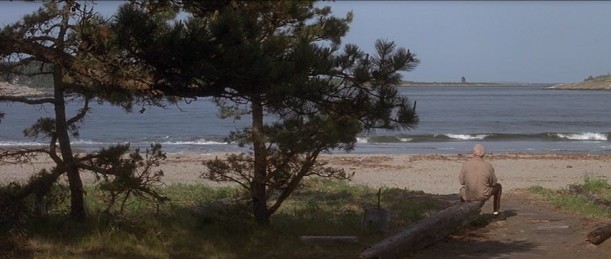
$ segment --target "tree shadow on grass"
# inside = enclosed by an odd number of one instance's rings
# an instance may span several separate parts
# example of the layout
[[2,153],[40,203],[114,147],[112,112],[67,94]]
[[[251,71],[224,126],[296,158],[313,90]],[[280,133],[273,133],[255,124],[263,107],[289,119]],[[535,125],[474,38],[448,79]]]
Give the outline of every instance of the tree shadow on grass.
[[[199,206],[205,208],[193,215],[193,208],[185,207],[178,208],[177,215],[192,215],[173,221],[174,228],[184,231],[183,235],[175,236],[167,244],[168,250],[172,251],[171,257],[196,257],[212,253],[219,257],[302,258],[356,258],[364,248],[382,239],[390,233],[401,229],[404,225],[426,216],[449,205],[445,196],[427,194],[422,192],[399,189],[387,189],[382,192],[382,206],[393,211],[393,229],[386,233],[369,233],[363,226],[363,207],[368,206],[376,206],[377,199],[376,194],[378,190],[357,191],[343,190],[325,190],[321,188],[312,188],[295,193],[272,218],[272,226],[262,227],[255,224],[244,215],[237,215],[246,212],[237,208],[217,206],[213,203]],[[299,239],[301,235],[328,236],[358,236],[358,244],[351,244],[331,246],[313,246],[300,243]],[[401,218],[405,214],[406,219]]]
[[33,251],[25,246],[25,241],[17,238],[8,237],[2,236],[0,242],[0,258],[33,258]]
[[[219,202],[226,199],[214,199],[208,203],[195,206],[191,203],[183,204],[179,202],[164,208],[159,215],[153,217],[142,212],[132,219],[140,219],[144,221],[125,221],[93,222],[83,225],[66,222],[61,217],[48,219],[32,227],[38,230],[39,237],[59,246],[79,243],[83,239],[100,238],[101,242],[121,242],[107,247],[94,246],[77,253],[83,257],[142,258],[152,258],[156,255],[173,258],[304,258],[356,258],[363,249],[419,219],[424,218],[437,211],[454,204],[458,200],[456,195],[434,195],[418,191],[390,188],[382,191],[382,206],[392,211],[392,229],[387,233],[369,233],[363,230],[363,206],[377,206],[377,189],[356,191],[339,189],[323,190],[317,187],[296,193],[273,217],[271,226],[258,226],[252,219],[249,208],[239,204]],[[300,243],[299,239],[300,235],[358,235],[359,243],[355,244],[327,247],[323,246],[312,246]],[[21,252],[25,258],[36,256],[36,251],[14,250],[17,258]],[[150,249],[157,250],[150,253],[143,250]],[[119,238],[130,239],[123,241]]]
[[517,255],[537,257],[537,246],[535,243],[526,241],[516,241],[504,242],[489,240],[482,240],[478,237],[471,236],[469,237],[462,237],[458,239],[454,237],[449,238],[434,245],[428,247],[412,255],[410,258],[425,258],[429,259],[442,258],[511,258]]
[[84,258],[92,259],[99,258],[101,259],[112,258],[146,259],[151,259],[152,257],[148,255],[144,255],[138,252],[134,251],[120,251],[122,252],[114,251],[109,251],[106,249],[91,249],[81,254]]

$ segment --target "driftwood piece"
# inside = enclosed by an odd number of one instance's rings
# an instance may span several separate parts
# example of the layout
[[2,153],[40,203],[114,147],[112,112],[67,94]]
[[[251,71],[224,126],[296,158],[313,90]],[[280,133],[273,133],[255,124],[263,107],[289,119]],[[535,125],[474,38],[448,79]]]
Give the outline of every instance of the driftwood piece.
[[607,224],[606,226],[603,226],[596,229],[590,232],[587,237],[587,240],[591,243],[595,245],[598,245],[602,243],[610,237],[611,237],[611,224]]
[[354,236],[301,236],[300,239],[301,242],[306,244],[315,245],[336,245],[342,243],[358,243],[358,237]]
[[477,201],[463,203],[445,209],[435,214],[430,217],[414,223],[404,230],[379,242],[363,251],[360,255],[361,258],[396,258],[413,253],[443,239],[450,234],[462,228],[477,218],[484,203]]

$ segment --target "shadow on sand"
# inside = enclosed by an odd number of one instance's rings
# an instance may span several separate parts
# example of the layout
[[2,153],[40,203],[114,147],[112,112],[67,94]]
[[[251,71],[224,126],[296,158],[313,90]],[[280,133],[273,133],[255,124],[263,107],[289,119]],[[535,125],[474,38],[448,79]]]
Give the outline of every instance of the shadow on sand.
[[518,215],[517,211],[513,210],[502,211],[498,216],[491,213],[486,213],[482,214],[466,228],[414,254],[409,258],[510,258],[516,255],[531,257],[537,257],[537,244],[523,240],[507,241],[502,241],[490,240],[490,235],[486,229],[490,224],[501,221],[505,221],[508,218]]

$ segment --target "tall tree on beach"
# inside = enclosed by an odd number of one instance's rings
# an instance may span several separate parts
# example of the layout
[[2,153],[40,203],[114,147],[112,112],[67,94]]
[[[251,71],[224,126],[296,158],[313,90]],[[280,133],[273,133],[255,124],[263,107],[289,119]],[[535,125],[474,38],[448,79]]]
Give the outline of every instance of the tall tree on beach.
[[[90,110],[90,101],[109,101],[130,109],[137,92],[144,92],[146,76],[129,63],[122,60],[108,43],[112,36],[105,20],[94,12],[90,2],[68,0],[45,2],[39,10],[29,15],[24,16],[22,20],[0,30],[0,72],[28,76],[43,75],[52,78],[52,94],[48,96],[16,96],[0,95],[0,102],[14,102],[32,105],[49,105],[53,107],[53,117],[39,119],[31,128],[24,130],[26,137],[48,139],[50,144],[46,147],[36,148],[11,149],[0,151],[0,161],[26,162],[36,155],[48,155],[56,165],[50,170],[45,169],[30,179],[29,183],[13,193],[4,194],[0,202],[0,206],[33,194],[44,196],[63,174],[67,176],[70,193],[70,217],[81,222],[86,216],[81,170],[89,170],[104,180],[107,186],[112,182],[117,186],[134,189],[157,198],[162,198],[146,183],[134,179],[134,174],[150,176],[146,179],[158,179],[162,172],[153,172],[149,166],[164,157],[158,146],[154,146],[146,157],[142,157],[137,149],[128,159],[123,157],[129,150],[129,145],[120,145],[102,150],[96,153],[84,155],[75,154],[71,144],[71,136],[78,136],[78,128]],[[71,111],[67,106],[68,102],[78,102],[83,105],[79,110]]]
[[148,3],[127,5],[119,11],[115,27],[122,45],[131,58],[149,66],[155,75],[156,88],[167,94],[185,97],[215,97],[223,117],[249,115],[251,125],[239,132],[232,132],[230,140],[252,147],[251,152],[235,154],[205,162],[203,177],[218,181],[234,181],[249,191],[254,218],[259,224],[269,224],[271,216],[300,185],[305,177],[312,176],[346,179],[352,174],[325,166],[318,156],[336,149],[353,150],[358,134],[378,128],[390,130],[411,129],[418,121],[414,104],[396,91],[401,77],[398,71],[411,71],[419,62],[413,53],[390,42],[380,40],[375,43],[376,53],[368,55],[354,45],[341,46],[341,39],[347,32],[353,15],[349,12],[345,18],[333,17],[329,7],[318,7],[314,1],[172,1],[172,7],[189,13],[185,19],[172,23],[154,11],[161,5]]

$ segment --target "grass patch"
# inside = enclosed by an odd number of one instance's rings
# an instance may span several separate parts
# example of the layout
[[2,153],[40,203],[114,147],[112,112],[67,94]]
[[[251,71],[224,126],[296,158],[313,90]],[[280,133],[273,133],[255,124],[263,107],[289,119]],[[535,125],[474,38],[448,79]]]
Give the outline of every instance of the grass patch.
[[[530,192],[535,194],[554,205],[562,208],[588,216],[602,218],[611,218],[611,213],[608,206],[602,205],[598,202],[593,201],[586,196],[572,191],[568,189],[556,190],[548,189],[538,186],[528,188]],[[586,178],[583,184],[577,186],[590,193],[590,196],[594,196],[607,203],[611,202],[611,186],[606,179],[598,178]]]
[[598,178],[587,178],[584,183],[583,186],[584,189],[594,194],[602,199],[609,201],[611,201],[611,184],[608,183],[606,179]]
[[[67,220],[63,214],[58,213],[28,220],[22,235],[12,241],[0,241],[10,257],[76,258],[355,258],[366,247],[386,237],[390,233],[374,233],[363,229],[363,207],[377,206],[379,190],[338,181],[324,180],[308,180],[272,217],[272,226],[260,226],[254,223],[246,196],[240,189],[226,187],[212,188],[200,185],[173,185],[166,187],[161,191],[171,199],[158,208],[135,200],[129,200],[127,210],[121,215],[108,215],[101,213],[105,207],[96,200],[94,188],[87,191],[87,200],[89,215],[88,222],[76,223]],[[441,197],[402,189],[385,188],[381,190],[380,205],[391,210],[391,232],[399,231],[409,224],[449,206],[448,202]],[[359,243],[330,246],[312,246],[299,243],[300,235],[353,235],[359,237]]]

